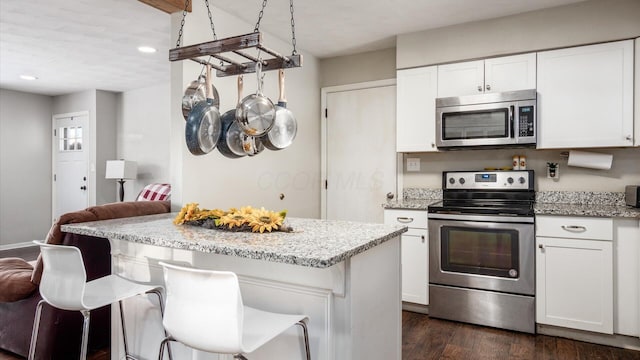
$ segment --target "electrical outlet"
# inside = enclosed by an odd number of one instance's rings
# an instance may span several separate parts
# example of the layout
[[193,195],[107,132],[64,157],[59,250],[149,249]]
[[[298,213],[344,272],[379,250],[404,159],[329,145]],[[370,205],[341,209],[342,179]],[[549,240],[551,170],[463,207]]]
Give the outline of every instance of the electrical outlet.
[[418,158],[407,158],[407,171],[413,172],[417,172],[420,171],[420,159]]

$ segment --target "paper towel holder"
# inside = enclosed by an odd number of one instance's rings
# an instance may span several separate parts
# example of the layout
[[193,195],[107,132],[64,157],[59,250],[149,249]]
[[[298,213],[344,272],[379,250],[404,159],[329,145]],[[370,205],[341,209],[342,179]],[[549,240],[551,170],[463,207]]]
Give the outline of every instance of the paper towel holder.
[[613,155],[609,154],[574,150],[570,150],[567,165],[569,166],[586,168],[600,170],[607,170],[611,169],[613,157]]

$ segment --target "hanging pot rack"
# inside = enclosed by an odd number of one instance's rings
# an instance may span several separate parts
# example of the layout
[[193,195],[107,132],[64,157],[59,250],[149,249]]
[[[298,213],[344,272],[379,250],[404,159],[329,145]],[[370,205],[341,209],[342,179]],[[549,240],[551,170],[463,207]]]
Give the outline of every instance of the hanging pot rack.
[[[262,71],[266,71],[302,67],[303,57],[296,52],[295,25],[293,14],[293,0],[290,0],[291,21],[293,50],[291,55],[285,56],[269,48],[263,44],[263,37],[259,29],[260,22],[268,0],[263,0],[262,7],[253,33],[230,37],[218,40],[215,31],[208,0],[205,0],[214,40],[198,44],[180,47],[180,41],[182,36],[185,19],[190,0],[185,0],[185,8],[177,42],[175,48],[169,50],[169,58],[170,62],[186,60],[190,60],[203,65],[209,65],[216,70],[216,76],[221,77],[252,73],[256,73],[256,66],[257,62],[262,62]],[[228,52],[250,61],[244,62],[238,61],[226,56]],[[258,57],[249,55],[246,50],[254,48],[258,50]],[[220,63],[216,64],[200,58],[206,57],[218,59]],[[273,57],[270,58],[260,57],[263,52]]]

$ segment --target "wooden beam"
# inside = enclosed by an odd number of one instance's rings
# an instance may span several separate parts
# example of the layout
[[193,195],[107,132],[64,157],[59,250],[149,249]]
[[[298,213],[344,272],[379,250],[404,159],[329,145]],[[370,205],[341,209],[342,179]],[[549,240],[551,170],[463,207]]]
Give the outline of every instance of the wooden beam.
[[[184,0],[139,0],[139,1],[164,12],[170,14],[177,12],[181,12],[184,10],[185,2]],[[193,10],[191,5],[192,1],[190,1],[187,11],[190,12]]]
[[175,61],[189,59],[202,56],[215,55],[225,52],[249,48],[255,47],[261,44],[261,34],[258,32],[247,34],[193,45],[175,48],[169,50],[169,61]]
[[[283,69],[301,67],[303,60],[302,55],[297,55],[284,57],[285,59],[278,58],[264,59],[262,63],[267,63],[262,67],[262,71],[267,71],[279,69]],[[233,65],[229,65],[225,67],[224,71],[218,70],[216,74],[219,77],[231,76],[240,74],[255,73],[256,62],[245,62],[243,66]]]

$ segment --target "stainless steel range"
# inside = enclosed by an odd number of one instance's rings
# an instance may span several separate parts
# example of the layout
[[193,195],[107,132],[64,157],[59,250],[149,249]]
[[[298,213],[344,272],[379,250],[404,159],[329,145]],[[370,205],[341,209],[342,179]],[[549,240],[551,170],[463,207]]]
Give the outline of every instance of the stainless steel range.
[[443,172],[443,201],[428,207],[429,248],[429,316],[531,333],[535,333],[535,247],[533,206],[535,197],[533,170],[523,171]]

